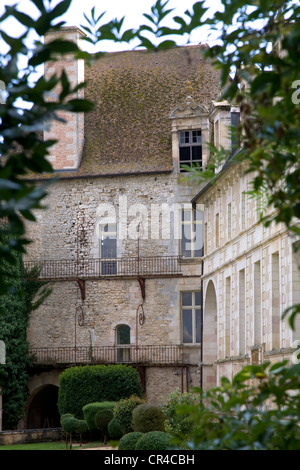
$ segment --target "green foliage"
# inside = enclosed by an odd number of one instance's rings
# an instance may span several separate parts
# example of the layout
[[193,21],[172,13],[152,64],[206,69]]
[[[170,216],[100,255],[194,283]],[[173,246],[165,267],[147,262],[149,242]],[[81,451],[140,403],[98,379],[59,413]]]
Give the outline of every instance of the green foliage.
[[86,432],[87,432],[88,428],[87,423],[85,420],[77,420],[77,423],[76,432],[81,435],[82,434]]
[[94,366],[73,367],[66,370],[60,375],[60,384],[58,398],[58,407],[60,415],[67,413],[71,413],[78,418],[83,418],[82,408],[87,404],[102,401],[118,401],[121,399],[129,397],[133,394],[142,395],[142,390],[138,372],[132,367],[124,365],[96,365]]
[[164,424],[166,417],[162,409],[159,405],[147,404],[141,404],[134,409],[132,413],[132,427],[134,431],[144,433],[152,431],[164,431],[165,429]]
[[137,442],[139,438],[143,436],[143,433],[139,432],[131,432],[126,434],[119,440],[118,450],[135,450],[135,447]]
[[61,424],[64,431],[68,434],[77,432],[78,422],[78,421],[73,415],[69,414],[66,414],[61,417]]
[[135,446],[135,450],[166,450],[170,449],[172,445],[171,436],[165,432],[159,431],[151,431],[144,434],[139,438]]
[[134,409],[139,405],[144,404],[144,400],[137,395],[133,395],[128,398],[120,400],[116,405],[114,412],[114,416],[119,423],[123,434],[125,434],[133,431],[132,424],[132,414]]
[[[263,2],[237,2],[224,0],[225,11],[216,13],[208,23],[214,28],[220,28],[223,41],[222,45],[213,47],[206,53],[222,71],[223,84],[226,88],[224,96],[230,100],[235,100],[241,107],[242,115],[252,119],[242,119],[239,131],[243,152],[242,159],[247,161],[249,165],[248,171],[254,174],[253,181],[253,192],[259,194],[266,190],[268,195],[267,206],[276,208],[276,213],[265,219],[267,226],[271,221],[282,222],[298,236],[300,229],[294,226],[293,219],[299,219],[300,214],[299,159],[299,131],[300,117],[298,96],[300,69],[299,59],[300,49],[299,33],[300,19],[300,5],[287,1],[275,1],[267,0]],[[233,80],[229,83],[228,76],[230,70],[233,74]]]
[[119,423],[117,419],[116,418],[112,418],[108,425],[108,433],[112,440],[118,440],[122,437],[123,433]]
[[182,446],[189,449],[200,450],[300,450],[300,364],[291,366],[286,361],[271,365],[267,363],[260,366],[247,366],[234,376],[232,382],[223,377],[220,386],[204,392],[199,390],[201,400],[198,404],[179,407],[179,412],[187,413],[195,423],[189,438],[182,440]]
[[108,432],[108,426],[109,422],[113,419],[113,409],[107,408],[103,408],[98,411],[95,417],[95,422],[96,428],[102,432],[103,434],[107,434]]
[[113,408],[109,407],[104,407],[101,409],[96,413],[94,422],[97,430],[100,431],[104,439],[104,443],[108,442],[107,441],[107,437],[109,434],[108,429],[108,425],[113,418],[113,412],[114,406]]
[[[0,174],[0,222],[5,220],[7,224],[0,227],[0,258],[13,265],[15,260],[11,249],[24,253],[29,242],[25,235],[25,221],[35,221],[34,210],[42,207],[42,201],[45,197],[49,183],[37,185],[24,176],[29,173],[53,172],[52,167],[48,160],[49,148],[56,142],[49,140],[43,140],[42,134],[51,120],[59,119],[57,112],[63,110],[75,112],[89,111],[94,106],[86,100],[74,100],[73,95],[80,87],[73,88],[64,72],[59,76],[33,78],[37,67],[56,58],[58,54],[72,54],[76,57],[82,57],[82,53],[74,43],[57,39],[45,44],[40,38],[51,30],[59,30],[63,23],[58,21],[59,17],[68,10],[71,0],[63,0],[53,8],[50,2],[32,0],[39,14],[36,20],[18,9],[18,5],[4,7],[5,11],[0,18],[1,39],[3,43],[3,51],[0,55],[0,81],[2,90],[0,104],[0,153],[1,157]],[[24,32],[18,38],[5,32],[5,22],[12,18],[22,25]],[[56,101],[47,102],[47,95],[59,86],[63,89]],[[0,272],[0,294],[7,292],[7,278]],[[19,67],[19,58],[25,65],[21,73]]]
[[[113,418],[113,411],[115,407],[115,402],[109,402],[105,401],[103,402],[98,402],[90,403],[84,406],[82,410],[83,412],[84,419],[85,419],[88,425],[88,429],[91,431],[95,430],[99,428],[96,422],[96,417],[99,411],[105,410],[109,410],[111,418],[108,422]],[[99,417],[99,423],[98,423],[100,426],[100,414]]]
[[24,273],[22,258],[21,254],[17,251],[11,251],[11,256],[14,260],[13,264],[6,261],[8,260],[2,260],[0,264],[0,273],[10,286],[5,295],[0,296],[0,340],[4,341],[6,349],[6,364],[0,366],[0,386],[2,387],[3,403],[3,429],[15,429],[19,421],[23,416],[24,412],[24,407],[28,392],[27,384],[28,380],[28,370],[30,363],[28,345],[26,334],[29,323],[31,311],[35,309],[48,296],[51,291],[48,287],[47,283],[39,283],[30,279],[29,273]]
[[72,414],[68,413],[62,415],[60,420],[61,424],[62,427],[66,434],[66,448],[67,446],[67,440],[69,435],[70,443],[70,450],[72,447],[72,434],[76,433],[80,435],[80,436],[88,430],[87,422],[84,420],[79,420],[75,418]]
[[169,395],[166,405],[164,405],[163,410],[166,416],[165,426],[165,430],[173,436],[176,437],[188,436],[193,428],[193,421],[188,413],[179,414],[177,411],[180,406],[187,405],[196,405],[199,401],[199,397],[197,394],[186,392],[182,393],[177,389]]

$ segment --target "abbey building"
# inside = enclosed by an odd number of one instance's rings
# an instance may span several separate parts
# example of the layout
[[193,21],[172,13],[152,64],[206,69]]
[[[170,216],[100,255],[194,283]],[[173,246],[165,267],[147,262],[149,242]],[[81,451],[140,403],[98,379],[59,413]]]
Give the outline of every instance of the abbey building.
[[[58,179],[50,187],[46,204],[48,209],[37,213],[37,223],[28,224],[28,235],[32,241],[25,262],[29,267],[37,263],[41,266],[40,278],[53,282],[53,292],[31,317],[28,339],[35,369],[29,384],[30,391],[24,428],[43,428],[45,416],[55,425],[58,417],[50,413],[51,403],[55,403],[60,372],[71,365],[125,363],[138,368],[146,399],[150,403],[162,403],[177,387],[183,392],[195,386],[207,388],[217,384],[221,375],[232,376],[242,365],[292,356],[299,329],[293,334],[280,318],[284,308],[299,300],[299,271],[293,252],[293,241],[283,227],[273,225],[266,230],[259,221],[255,200],[248,199],[250,176],[245,176],[243,167],[228,163],[220,171],[216,184],[199,186],[194,180],[186,178],[186,168],[197,165],[201,171],[209,160],[209,145],[212,141],[230,152],[237,151],[229,129],[239,121],[239,108],[219,100],[220,86],[219,74],[203,56],[205,45],[174,48],[157,52],[137,51],[109,53],[91,66],[69,59],[62,60],[45,70],[45,75],[65,69],[74,85],[86,80],[84,95],[95,103],[95,110],[85,115],[63,115],[67,123],[55,122],[44,136],[60,141],[52,148],[50,159]],[[69,39],[80,43],[81,32],[74,28],[65,28],[63,32]],[[44,173],[36,179],[41,182],[51,177]]]

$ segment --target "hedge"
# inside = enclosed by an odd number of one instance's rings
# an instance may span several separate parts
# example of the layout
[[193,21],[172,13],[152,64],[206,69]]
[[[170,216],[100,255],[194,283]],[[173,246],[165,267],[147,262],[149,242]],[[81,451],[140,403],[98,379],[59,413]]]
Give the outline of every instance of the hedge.
[[142,397],[142,389],[137,370],[130,366],[124,365],[96,365],[94,366],[78,366],[67,369],[60,375],[60,384],[58,396],[58,408],[60,415],[67,413],[73,414],[77,419],[83,419],[83,413],[82,408],[89,403],[107,401],[118,401],[129,397],[134,394]]

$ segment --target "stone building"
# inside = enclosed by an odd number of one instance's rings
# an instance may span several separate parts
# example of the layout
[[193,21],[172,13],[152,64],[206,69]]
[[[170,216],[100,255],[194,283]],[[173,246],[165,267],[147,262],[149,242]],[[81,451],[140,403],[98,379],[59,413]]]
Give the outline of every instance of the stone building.
[[[253,174],[246,172],[246,162],[234,163],[229,159],[219,173],[214,185],[206,184],[192,200],[193,204],[204,204],[204,215],[203,298],[203,381],[205,389],[217,384],[221,376],[225,376],[230,379],[244,366],[250,364],[260,364],[265,361],[276,362],[287,359],[294,363],[297,359],[295,352],[300,339],[300,319],[296,317],[294,332],[286,320],[282,320],[282,313],[291,306],[300,302],[300,261],[293,248],[295,239],[283,224],[271,223],[270,227],[265,227],[260,218],[260,214],[271,216],[275,214],[275,210],[266,207],[263,194],[260,199],[249,195]],[[223,103],[223,120],[226,114],[226,103]],[[218,147],[218,137],[215,132],[214,143]],[[222,103],[216,103],[214,114]],[[214,129],[218,128],[214,119]],[[231,149],[227,143],[227,150]]]
[[[239,120],[239,109],[225,102],[220,102],[219,74],[203,56],[204,45],[175,48],[158,52],[136,51],[109,53],[90,66],[67,58],[47,67],[45,75],[65,69],[75,85],[85,80],[84,96],[95,102],[95,110],[85,115],[64,114],[67,124],[56,122],[45,134],[46,138],[59,138],[59,143],[52,148],[50,157],[57,179],[50,187],[46,204],[49,209],[37,212],[37,222],[28,225],[28,234],[32,241],[26,261],[27,266],[41,264],[41,279],[53,281],[53,292],[38,310],[32,313],[28,335],[35,368],[29,382],[30,396],[27,404],[24,428],[36,428],[59,423],[56,407],[59,375],[64,368],[79,364],[124,363],[138,368],[147,401],[161,404],[174,389],[189,390],[193,385],[207,388],[216,384],[222,374],[231,377],[242,365],[293,356],[293,342],[300,336],[299,324],[294,334],[280,318],[284,308],[299,300],[299,271],[292,250],[293,241],[283,227],[275,224],[266,229],[259,221],[257,202],[247,196],[252,175],[245,175],[243,166],[227,162],[219,172],[216,184],[200,186],[191,179],[187,180],[183,165],[191,166],[194,162],[204,169],[209,157],[209,142],[233,152],[237,146],[230,133],[230,126]],[[81,33],[77,28],[65,28],[63,34],[80,43]],[[42,183],[53,175],[42,174],[37,179]]]
[[[191,200],[199,192],[199,186],[185,179],[184,165],[205,165],[209,155],[208,146],[210,139],[210,105],[219,96],[219,74],[203,56],[206,46],[199,45],[156,52],[136,51],[109,53],[90,66],[67,58],[47,67],[44,75],[65,69],[75,85],[83,80],[87,82],[84,92],[85,97],[95,102],[95,110],[85,115],[61,114],[67,124],[56,122],[45,134],[46,138],[58,138],[60,142],[52,148],[50,159],[58,179],[50,187],[46,202],[47,210],[37,212],[37,223],[28,224],[28,236],[33,240],[25,261],[28,267],[40,263],[41,270],[40,278],[53,281],[53,292],[38,310],[32,313],[28,335],[35,371],[29,382],[30,393],[24,427],[43,427],[45,423],[57,424],[58,417],[53,410],[57,395],[58,377],[63,369],[73,365],[93,363],[129,363],[138,369],[147,401],[151,403],[162,403],[175,388],[184,391],[201,384],[201,329],[202,307],[201,279],[203,246],[203,206],[193,207]],[[69,39],[80,42],[81,32],[75,28],[65,28],[63,32]],[[43,174],[36,178],[41,183],[54,175]]]

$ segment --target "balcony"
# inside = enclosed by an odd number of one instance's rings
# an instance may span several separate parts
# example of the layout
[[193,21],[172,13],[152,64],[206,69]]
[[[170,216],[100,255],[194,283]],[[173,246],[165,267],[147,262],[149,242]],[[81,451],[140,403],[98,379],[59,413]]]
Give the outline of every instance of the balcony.
[[129,277],[141,277],[145,278],[156,277],[169,277],[182,275],[181,264],[181,258],[177,256],[156,256],[152,257],[109,258],[103,258],[72,260],[60,259],[62,260],[33,260],[24,262],[25,269],[29,271],[37,266],[40,268],[39,279],[44,280],[62,281],[65,280],[92,279]]
[[107,346],[85,347],[84,346],[72,347],[42,348],[32,348],[29,350],[33,365],[45,365],[104,364],[115,364],[119,363],[123,364],[142,365],[189,365],[188,357],[184,352],[182,345],[175,345],[127,346]]

